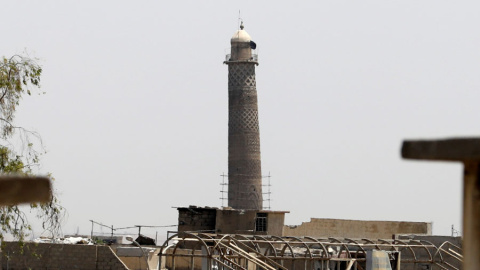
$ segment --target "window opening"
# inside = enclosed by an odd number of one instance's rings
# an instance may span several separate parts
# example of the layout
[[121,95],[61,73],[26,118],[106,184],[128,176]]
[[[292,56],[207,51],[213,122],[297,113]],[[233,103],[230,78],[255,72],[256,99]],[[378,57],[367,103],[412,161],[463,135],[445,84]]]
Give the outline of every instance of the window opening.
[[264,232],[268,231],[267,230],[267,213],[258,213],[256,214],[255,227],[255,231]]

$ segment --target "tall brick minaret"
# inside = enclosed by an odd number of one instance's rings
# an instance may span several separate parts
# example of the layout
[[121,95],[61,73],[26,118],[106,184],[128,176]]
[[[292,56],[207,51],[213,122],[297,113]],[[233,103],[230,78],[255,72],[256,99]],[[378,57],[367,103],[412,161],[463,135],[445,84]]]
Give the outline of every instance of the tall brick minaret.
[[231,54],[227,56],[225,63],[228,67],[229,120],[228,127],[228,206],[237,209],[252,209],[261,210],[263,207],[262,190],[262,180],[260,150],[260,143],[255,68],[258,63],[257,55],[251,51],[257,47],[245,30],[242,22],[240,29],[235,33],[231,39]]

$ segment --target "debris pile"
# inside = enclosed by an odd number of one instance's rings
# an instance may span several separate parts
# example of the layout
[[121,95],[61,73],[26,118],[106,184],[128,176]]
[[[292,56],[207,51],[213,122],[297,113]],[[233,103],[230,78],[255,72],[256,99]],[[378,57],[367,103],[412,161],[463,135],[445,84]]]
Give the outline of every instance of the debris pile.
[[34,243],[46,243],[65,244],[77,244],[90,245],[94,245],[94,243],[91,239],[82,237],[76,237],[56,238],[49,238],[41,237],[33,240]]

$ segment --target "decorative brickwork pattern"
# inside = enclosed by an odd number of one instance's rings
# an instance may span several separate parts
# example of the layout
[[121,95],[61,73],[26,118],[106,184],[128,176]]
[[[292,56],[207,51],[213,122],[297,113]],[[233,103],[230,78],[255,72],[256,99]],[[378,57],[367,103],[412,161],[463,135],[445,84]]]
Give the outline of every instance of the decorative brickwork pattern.
[[230,63],[229,68],[228,84],[229,90],[238,89],[253,88],[254,91],[256,86],[255,71],[255,64],[237,63]]
[[254,131],[259,132],[258,115],[258,110],[247,109],[245,110],[231,110],[229,117],[229,132],[250,132]]
[[229,68],[228,82],[229,102],[229,120],[228,125],[229,129],[229,155],[228,170],[229,174],[228,197],[228,205],[235,209],[255,209],[259,210],[263,209],[260,146],[259,123],[255,71],[255,63],[249,62],[228,62]]
[[1,261],[2,269],[18,270],[37,269],[71,269],[90,270],[94,269],[103,270],[129,270],[108,246],[88,245],[83,245],[32,243],[25,243],[22,255],[18,242],[5,242],[5,248],[2,248],[2,254]]

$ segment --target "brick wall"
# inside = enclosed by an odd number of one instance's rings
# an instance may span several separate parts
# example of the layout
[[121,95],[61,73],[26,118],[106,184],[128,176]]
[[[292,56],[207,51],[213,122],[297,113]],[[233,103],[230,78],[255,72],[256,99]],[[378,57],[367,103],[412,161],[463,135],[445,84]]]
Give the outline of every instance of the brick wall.
[[1,261],[2,269],[16,270],[21,269],[78,269],[85,270],[89,269],[108,270],[118,269],[125,270],[129,270],[119,259],[110,248],[109,246],[89,245],[53,244],[45,244],[25,243],[22,253],[18,242],[4,242],[5,246],[2,251],[2,256]]
[[431,235],[431,223],[423,222],[411,222],[389,221],[371,221],[353,220],[329,219],[311,218],[310,222],[304,222],[300,225],[296,226],[284,226],[283,233],[284,236],[310,236],[319,238],[322,237],[360,238],[383,239],[391,239],[394,234],[424,234]]

